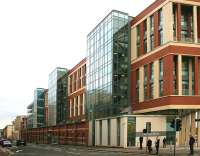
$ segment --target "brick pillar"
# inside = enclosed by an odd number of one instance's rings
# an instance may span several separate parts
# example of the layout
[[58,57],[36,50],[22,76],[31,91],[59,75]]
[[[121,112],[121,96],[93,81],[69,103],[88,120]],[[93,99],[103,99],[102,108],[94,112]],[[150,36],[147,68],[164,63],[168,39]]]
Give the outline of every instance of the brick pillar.
[[173,93],[173,71],[174,69],[173,64],[174,66],[173,59],[173,55],[171,54],[166,56],[165,56],[163,60],[163,95],[165,96],[174,94]]

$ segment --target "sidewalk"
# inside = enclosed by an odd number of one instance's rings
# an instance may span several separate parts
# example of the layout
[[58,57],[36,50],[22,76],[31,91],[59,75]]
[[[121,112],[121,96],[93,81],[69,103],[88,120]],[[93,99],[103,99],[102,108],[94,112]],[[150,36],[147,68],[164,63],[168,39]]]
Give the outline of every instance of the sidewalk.
[[1,156],[1,154],[4,156],[8,156],[14,154],[14,152],[15,152],[17,148],[16,147],[6,148],[0,147],[0,156]]
[[[146,147],[144,147],[141,151],[138,147],[124,148],[120,148],[104,147],[89,147],[88,150],[99,151],[117,152],[127,153],[140,154],[144,155],[148,155],[148,152],[146,152]],[[159,153],[160,156],[171,156],[175,153],[172,152],[174,152],[174,148],[172,147],[169,147],[165,148],[160,148]],[[190,152],[189,149],[190,148],[184,147],[177,147],[176,150],[176,155],[179,156],[188,156]],[[194,155],[192,156],[199,156],[200,154],[200,148],[195,148],[194,151]],[[155,155],[155,151],[156,151],[154,147],[153,150],[153,151],[151,155]]]
[[0,147],[0,156],[9,156],[9,150],[5,148]]

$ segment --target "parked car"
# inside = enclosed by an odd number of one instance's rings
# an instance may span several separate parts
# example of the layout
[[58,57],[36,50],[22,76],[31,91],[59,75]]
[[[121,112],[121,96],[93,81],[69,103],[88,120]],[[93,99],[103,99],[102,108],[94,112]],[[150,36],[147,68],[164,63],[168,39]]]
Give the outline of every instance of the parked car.
[[2,146],[4,140],[7,140],[5,139],[0,139],[0,145]]
[[20,146],[21,145],[26,146],[26,141],[24,140],[17,140],[16,142],[16,146]]
[[7,140],[3,140],[2,143],[2,147],[12,147],[11,141]]

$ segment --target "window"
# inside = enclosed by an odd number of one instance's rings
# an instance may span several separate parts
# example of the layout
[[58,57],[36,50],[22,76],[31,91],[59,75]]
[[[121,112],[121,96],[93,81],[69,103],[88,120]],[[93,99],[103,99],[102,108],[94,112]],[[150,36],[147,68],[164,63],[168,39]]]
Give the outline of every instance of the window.
[[136,36],[137,42],[137,44],[136,42],[137,46],[137,57],[141,56],[140,55],[140,26],[139,24],[136,28],[137,32],[137,38]]
[[173,79],[174,93],[176,96],[178,93],[178,82],[177,84],[178,81],[177,80],[178,76],[177,78],[178,74],[177,72],[179,71],[177,71],[178,63],[178,57],[176,54],[173,59],[174,61],[173,60],[174,64],[173,75],[174,79]]
[[154,86],[153,88],[154,84],[154,73],[153,66],[154,68],[153,63],[151,63],[150,66],[150,98],[153,98],[153,92]]
[[187,42],[193,42],[194,37],[193,24],[193,8],[192,6],[182,5],[181,8],[181,40]]
[[174,40],[177,40],[177,17],[176,16],[177,4],[174,4],[173,7],[173,34]]
[[158,13],[159,15],[159,31],[158,29],[159,33],[159,45],[162,45],[163,43],[163,13],[162,8],[161,11],[160,9]]
[[154,48],[154,16],[152,16],[154,15],[150,16],[150,50],[153,50]]
[[148,69],[148,65],[145,65],[144,68],[144,98],[145,100],[148,99],[147,90],[147,79]]
[[182,93],[184,95],[194,95],[194,58],[192,57],[185,56],[184,58],[183,56],[182,63],[182,90],[183,88]]
[[146,127],[147,133],[151,133],[151,122],[146,122]]
[[144,53],[147,53],[147,20],[145,20],[144,23]]
[[159,96],[163,96],[163,59],[160,59],[159,62]]

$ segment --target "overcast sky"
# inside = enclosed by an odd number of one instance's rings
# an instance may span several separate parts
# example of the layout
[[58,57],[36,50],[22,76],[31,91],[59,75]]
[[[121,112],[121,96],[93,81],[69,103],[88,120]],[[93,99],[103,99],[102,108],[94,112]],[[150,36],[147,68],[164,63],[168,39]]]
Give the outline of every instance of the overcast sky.
[[69,69],[86,56],[86,36],[110,11],[114,9],[126,12],[131,16],[135,16],[155,0],[0,0],[0,128],[4,128],[5,125],[10,123],[14,119],[16,115],[23,115],[27,113],[26,106],[32,102],[34,89],[38,87],[48,88],[48,75],[56,66],[65,67]]

